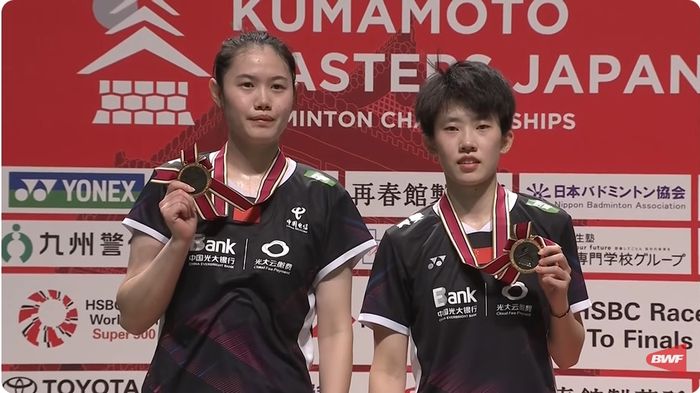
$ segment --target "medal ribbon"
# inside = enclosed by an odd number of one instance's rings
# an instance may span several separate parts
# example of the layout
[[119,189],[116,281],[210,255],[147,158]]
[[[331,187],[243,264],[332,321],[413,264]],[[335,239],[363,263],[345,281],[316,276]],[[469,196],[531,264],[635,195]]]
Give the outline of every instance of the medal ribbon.
[[[259,219],[260,211],[260,205],[269,198],[280,184],[287,167],[287,159],[279,149],[263,177],[261,185],[253,202],[235,190],[226,185],[226,143],[220,150],[214,159],[214,164],[205,156],[198,157],[196,144],[191,150],[181,150],[181,160],[183,167],[190,164],[195,163],[203,166],[209,173],[211,180],[209,187],[206,191],[194,197],[198,212],[203,219],[210,220],[225,218],[228,214],[228,204],[235,208],[231,213],[235,222],[252,223]],[[180,169],[163,167],[157,167],[152,182],[167,184],[177,179]],[[236,210],[241,213],[236,215]]]
[[503,185],[497,184],[494,199],[492,214],[492,260],[486,263],[479,263],[462,225],[455,211],[447,191],[440,197],[438,208],[441,220],[448,236],[463,263],[467,265],[483,271],[508,285],[516,281],[521,273],[510,264],[510,249],[517,240],[521,239],[532,238],[542,246],[554,243],[539,236],[531,236],[531,222],[521,223],[511,227],[507,193]]

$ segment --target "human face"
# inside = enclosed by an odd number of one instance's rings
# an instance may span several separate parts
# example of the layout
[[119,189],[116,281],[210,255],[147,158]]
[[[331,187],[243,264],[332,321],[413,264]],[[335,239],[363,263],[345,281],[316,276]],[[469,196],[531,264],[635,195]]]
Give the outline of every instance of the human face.
[[436,154],[445,174],[448,187],[462,187],[487,186],[494,184],[500,156],[509,150],[513,139],[513,134],[510,129],[503,135],[496,117],[480,118],[472,111],[458,105],[451,104],[437,116],[434,137],[425,137],[425,145],[431,153]]
[[214,101],[222,108],[229,130],[229,138],[236,142],[252,145],[261,145],[278,144],[280,136],[287,124],[294,103],[294,88],[288,66],[272,47],[254,45],[240,50],[235,54],[230,66],[223,76],[223,86],[218,86],[214,78],[210,82],[210,87]]

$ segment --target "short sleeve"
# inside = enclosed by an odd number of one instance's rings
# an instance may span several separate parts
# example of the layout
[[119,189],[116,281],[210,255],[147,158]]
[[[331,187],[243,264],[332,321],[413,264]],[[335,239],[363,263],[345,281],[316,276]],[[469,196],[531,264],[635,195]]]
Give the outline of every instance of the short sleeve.
[[359,212],[346,191],[341,187],[336,185],[338,191],[334,201],[330,206],[329,217],[323,239],[321,255],[321,268],[315,279],[314,286],[337,268],[352,260],[356,261],[364,254],[376,246],[376,242],[366,226]]
[[359,319],[361,323],[369,326],[380,325],[404,335],[409,335],[409,329],[412,320],[411,311],[410,281],[400,255],[395,248],[391,235],[387,232],[382,239],[376,253],[371,274],[368,283]]
[[159,203],[165,195],[166,187],[162,184],[149,181],[142,190],[134,204],[122,223],[133,232],[135,230],[145,233],[150,236],[163,243],[167,242],[171,235],[162,217],[159,207]]
[[569,304],[573,313],[579,312],[588,308],[592,305],[588,295],[578,255],[578,251],[575,234],[572,222],[571,217],[567,215],[567,220],[564,226],[558,243],[561,247],[571,269],[571,280],[568,295]]

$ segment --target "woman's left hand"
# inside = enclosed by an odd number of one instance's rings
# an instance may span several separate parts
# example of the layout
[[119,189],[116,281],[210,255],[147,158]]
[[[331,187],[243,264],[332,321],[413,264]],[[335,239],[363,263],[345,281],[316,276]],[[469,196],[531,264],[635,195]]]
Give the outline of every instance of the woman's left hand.
[[540,258],[539,263],[535,270],[538,275],[539,283],[545,294],[550,305],[552,315],[561,315],[566,313],[569,308],[568,297],[567,298],[569,284],[571,280],[571,269],[566,258],[559,245],[549,245],[542,248],[539,252]]

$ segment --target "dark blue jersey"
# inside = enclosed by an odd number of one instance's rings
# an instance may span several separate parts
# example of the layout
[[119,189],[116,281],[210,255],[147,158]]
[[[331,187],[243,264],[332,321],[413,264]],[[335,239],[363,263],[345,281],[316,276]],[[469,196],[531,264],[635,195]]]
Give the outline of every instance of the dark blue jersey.
[[[256,224],[235,224],[230,218],[218,221],[199,221],[195,237],[172,298],[164,317],[156,350],[144,383],[143,392],[312,392],[308,369],[313,357],[311,325],[315,315],[315,288],[328,274],[371,249],[375,243],[347,192],[328,175],[290,160],[282,183],[271,197],[263,203],[261,221]],[[157,206],[166,189],[165,185],[149,182],[123,223],[166,243],[170,235]]]
[[[538,393],[556,391],[547,341],[550,315],[549,305],[534,274],[521,274],[518,281],[509,286],[474,268],[463,264],[450,241],[434,206],[429,206],[393,227],[384,234],[375,258],[359,320],[369,326],[380,325],[411,337],[412,366],[419,393],[486,393]],[[568,298],[574,313],[590,306],[580,266],[571,218],[563,211],[536,199],[509,192],[510,216],[513,224],[529,221],[533,222],[533,232],[561,245],[572,271]],[[489,227],[481,231],[468,230],[468,240],[477,251],[485,251],[486,260],[479,259],[482,263],[490,260],[492,239]]]

